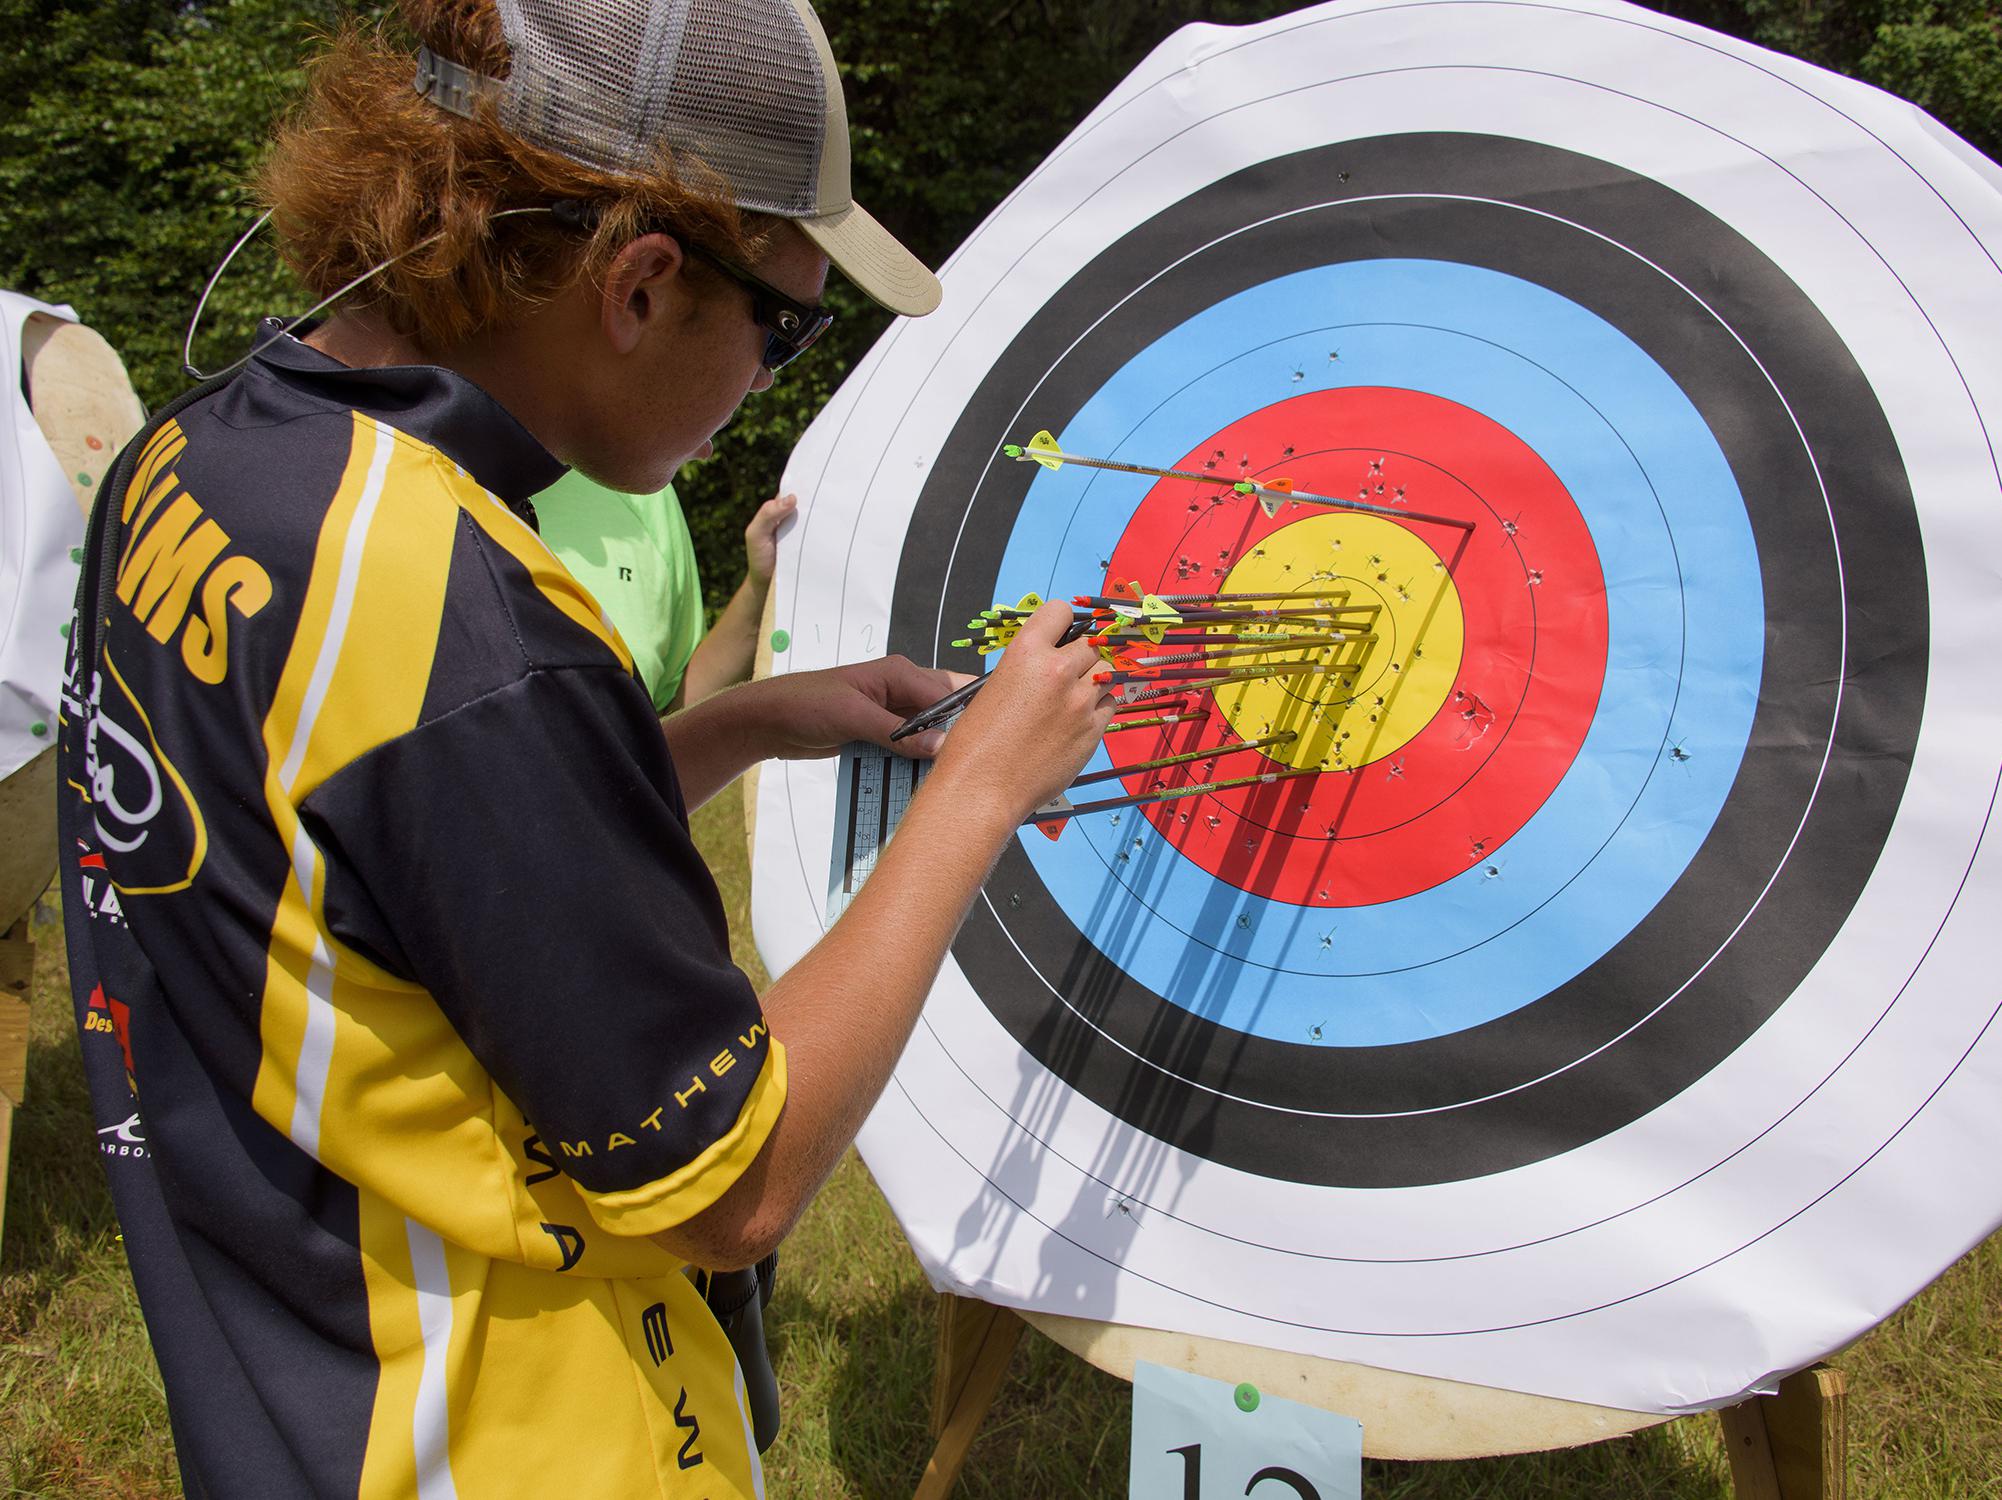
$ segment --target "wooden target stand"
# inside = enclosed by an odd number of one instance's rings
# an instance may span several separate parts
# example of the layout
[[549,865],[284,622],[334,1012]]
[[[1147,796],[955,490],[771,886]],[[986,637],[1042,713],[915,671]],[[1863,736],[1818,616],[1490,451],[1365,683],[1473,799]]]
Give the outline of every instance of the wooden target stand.
[[[55,873],[57,854],[55,756],[53,747],[0,781],[0,1231],[4,1231],[4,1217],[13,1112],[25,1102],[29,1012],[27,1000],[35,959],[27,916]],[[127,439],[144,423],[144,411],[114,350],[91,328],[34,313],[22,329],[22,361],[33,415],[64,470],[79,507],[87,513],[95,486]]]
[[[1131,1382],[1136,1361],[1166,1366],[1232,1383],[1248,1381],[1262,1392],[1357,1418],[1366,1456],[1402,1460],[1467,1459],[1574,1447],[1628,1434],[1672,1420],[1672,1416],[1599,1407],[1167,1332],[1002,1308],[950,1293],[942,1293],[931,1414],[936,1445],[913,1500],[944,1500],[952,1491],[1025,1327],[1033,1328],[1099,1369]],[[1846,1393],[1841,1372],[1820,1364],[1785,1379],[1773,1395],[1756,1397],[1719,1411],[1737,1500],[1846,1500]]]
[[[1097,1368],[1130,1383],[1137,1361],[1182,1370],[1235,1384],[1249,1381],[1262,1392],[1353,1417],[1361,1423],[1366,1457],[1413,1461],[1457,1460],[1566,1449],[1626,1435],[1676,1419],[1671,1415],[1602,1407],[1157,1330],[1009,1309],[948,1292],[940,1294],[930,1421],[935,1445],[913,1500],[944,1500],[952,1493],[1025,1329],[1031,1328]],[[1772,1395],[1754,1397],[1719,1411],[1736,1500],[1846,1500],[1846,1386],[1841,1371],[1821,1363],[1786,1378]],[[759,631],[754,677],[770,676],[776,592],[769,593]],[[744,776],[745,833],[754,860],[758,769]]]

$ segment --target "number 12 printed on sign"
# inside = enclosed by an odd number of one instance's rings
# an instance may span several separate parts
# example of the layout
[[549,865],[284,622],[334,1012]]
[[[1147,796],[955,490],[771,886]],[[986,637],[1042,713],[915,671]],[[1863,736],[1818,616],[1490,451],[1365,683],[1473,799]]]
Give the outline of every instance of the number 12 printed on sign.
[[1250,1384],[1232,1384],[1140,1361],[1135,1367],[1129,1494],[1132,1500],[1218,1500],[1247,1496],[1255,1500],[1360,1500],[1362,1428],[1356,1419],[1263,1394]]

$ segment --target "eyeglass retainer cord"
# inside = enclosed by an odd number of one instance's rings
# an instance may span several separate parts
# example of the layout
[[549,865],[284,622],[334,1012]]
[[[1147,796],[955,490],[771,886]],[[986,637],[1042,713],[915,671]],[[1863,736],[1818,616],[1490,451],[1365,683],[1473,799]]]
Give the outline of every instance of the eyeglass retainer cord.
[[[201,318],[211,294],[233,259],[271,219],[272,211],[267,209],[231,247],[208,279],[189,322],[184,345],[182,369],[186,375],[205,382],[240,369],[262,351],[350,293],[403,260],[443,238],[447,231],[439,230],[359,275],[305,312],[285,323],[235,362],[210,375],[199,370],[192,362],[193,345]],[[550,214],[560,216],[561,205],[506,209],[492,215],[490,222],[517,216]]]

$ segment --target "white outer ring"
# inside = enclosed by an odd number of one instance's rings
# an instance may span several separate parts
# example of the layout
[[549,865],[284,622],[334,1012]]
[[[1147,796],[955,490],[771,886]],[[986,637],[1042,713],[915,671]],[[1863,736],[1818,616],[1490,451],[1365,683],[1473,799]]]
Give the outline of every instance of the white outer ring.
[[[1940,129],[1888,96],[1640,10],[1494,0],[1422,0],[1415,4],[1325,7],[1247,29],[1191,28],[1160,48],[948,263],[944,309],[893,331],[853,375],[795,455],[786,483],[811,500],[780,558],[791,670],[880,650],[895,570],[882,539],[903,537],[935,449],[998,351],[1102,247],[1188,194],[1253,161],[1338,140],[1401,131],[1467,131],[1529,139],[1604,159],[1673,188],[1731,224],[1781,266],[1824,311],[1872,381],[1908,464],[1929,562],[1932,643],[1927,710],[1904,803],[1873,878],[1821,962],[1777,1015],[1708,1077],[1634,1125],[1557,1158],[1476,1182],[1363,1193],[1250,1177],[1165,1147],[1098,1110],[1018,1050],[951,963],[863,1144],[934,1278],[999,1301],[1193,1332],[1615,1406],[1661,1410],[1720,1402],[1853,1336],[1883,1317],[2002,1217],[1987,1157],[2002,1140],[2002,1052],[1979,915],[1999,909],[2002,863],[1977,840],[1994,798],[2001,713],[1984,647],[2002,622],[1996,460],[1975,410],[2002,415],[2002,354],[1980,330],[2002,327],[2002,198],[1994,171],[1939,145]],[[811,944],[831,834],[832,772],[795,766],[764,778],[756,881],[758,938],[776,970]],[[1594,1229],[1563,1233],[1671,1188],[1715,1161],[1707,1177]],[[1344,1261],[1249,1249],[1194,1225]],[[968,1089],[961,1067],[1054,1151]],[[1500,1255],[1480,1251],[1549,1234],[1564,1236]]]

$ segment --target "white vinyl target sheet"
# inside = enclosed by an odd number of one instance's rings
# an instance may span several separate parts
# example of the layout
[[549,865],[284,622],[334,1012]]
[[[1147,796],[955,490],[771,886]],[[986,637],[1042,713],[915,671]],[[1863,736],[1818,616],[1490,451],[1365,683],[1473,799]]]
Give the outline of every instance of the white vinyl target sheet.
[[[2002,744],[1993,643],[2002,637],[2002,173],[1910,105],[1809,67],[1627,5],[1428,0],[1324,5],[1248,29],[1191,27],[1167,41],[979,228],[945,268],[943,308],[890,330],[813,425],[786,474],[803,512],[780,550],[777,671],[812,669],[892,651],[971,671],[965,623],[994,602],[1141,587],[1162,594],[1338,586],[1380,610],[1364,684],[1333,712],[1316,774],[1078,818],[1054,840],[1028,829],[1006,850],[955,945],[861,1149],[934,1281],[988,1300],[1644,1411],[1727,1403],[1871,1328],[2002,1220],[2002,1042],[1993,936],[2002,881],[1992,829]],[[832,763],[793,763],[761,778],[754,869],[755,935],[776,973],[822,933],[837,796]],[[1228,488],[1008,459],[1041,429],[1072,453],[1358,497],[1373,511],[1259,505]],[[1219,690],[1200,720],[1109,736],[1098,771],[1257,738],[1259,712]]]

